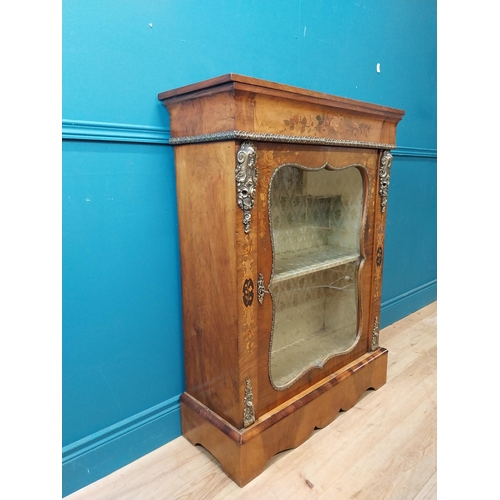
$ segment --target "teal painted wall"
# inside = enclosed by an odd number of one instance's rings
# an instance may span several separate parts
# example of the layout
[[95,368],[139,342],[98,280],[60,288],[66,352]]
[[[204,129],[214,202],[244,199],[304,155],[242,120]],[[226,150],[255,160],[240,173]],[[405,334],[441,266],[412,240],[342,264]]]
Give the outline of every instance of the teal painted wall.
[[387,0],[350,2],[307,0],[124,1],[63,1],[63,492],[64,496],[96,480],[180,435],[178,398],[183,389],[182,334],[179,261],[173,153],[168,141],[169,116],[157,99],[158,92],[232,72],[404,109],[407,113],[398,128],[398,149],[394,154],[388,210],[381,321],[383,327],[436,299],[436,2],[428,0],[396,1]]

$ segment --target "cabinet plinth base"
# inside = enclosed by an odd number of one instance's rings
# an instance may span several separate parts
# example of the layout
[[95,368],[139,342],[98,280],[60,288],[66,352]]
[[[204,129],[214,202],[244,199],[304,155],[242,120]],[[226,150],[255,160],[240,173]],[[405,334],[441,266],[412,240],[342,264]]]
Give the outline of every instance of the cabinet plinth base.
[[346,411],[354,406],[367,389],[377,389],[385,384],[387,371],[387,349],[380,348],[367,354],[260,417],[247,429],[237,429],[187,393],[182,394],[180,403],[183,436],[193,444],[200,444],[210,452],[220,463],[225,473],[235,482],[242,487],[260,474],[271,457],[282,451],[297,447],[309,438],[315,428],[322,428],[332,422],[340,410]]

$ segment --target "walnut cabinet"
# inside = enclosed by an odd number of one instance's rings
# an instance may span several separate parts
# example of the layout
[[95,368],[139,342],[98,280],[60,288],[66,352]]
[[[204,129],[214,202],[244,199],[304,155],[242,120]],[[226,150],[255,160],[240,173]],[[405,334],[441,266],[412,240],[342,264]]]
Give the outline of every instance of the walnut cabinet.
[[171,139],[175,155],[181,261],[186,390],[181,399],[182,434],[192,443],[202,445],[217,458],[225,472],[241,487],[257,476],[272,455],[303,443],[315,429],[328,425],[340,411],[353,407],[365,390],[382,386],[386,382],[387,352],[378,342],[386,207],[396,127],[404,111],[233,74],[227,75],[162,93],[158,97],[170,111]]

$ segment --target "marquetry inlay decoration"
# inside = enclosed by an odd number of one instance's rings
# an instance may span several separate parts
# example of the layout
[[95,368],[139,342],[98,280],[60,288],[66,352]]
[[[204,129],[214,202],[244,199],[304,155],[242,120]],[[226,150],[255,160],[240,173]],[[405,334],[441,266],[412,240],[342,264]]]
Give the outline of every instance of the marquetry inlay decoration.
[[253,302],[254,296],[254,285],[253,280],[250,278],[245,280],[243,287],[243,300],[245,307],[251,306]]
[[380,245],[377,249],[376,259],[376,263],[377,267],[380,267],[381,263],[382,265],[383,257],[383,250],[381,246]]

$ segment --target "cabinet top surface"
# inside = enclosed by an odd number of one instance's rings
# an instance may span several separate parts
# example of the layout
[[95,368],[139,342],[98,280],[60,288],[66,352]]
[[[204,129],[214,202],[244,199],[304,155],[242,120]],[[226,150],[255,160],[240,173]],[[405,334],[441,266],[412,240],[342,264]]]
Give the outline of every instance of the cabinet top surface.
[[381,149],[394,149],[396,126],[405,113],[401,110],[268,81],[232,73],[160,93],[158,97],[169,111],[171,119],[171,138],[169,143],[173,145],[220,140],[257,140],[374,148]]
[[353,109],[359,111],[376,112],[390,115],[399,122],[402,117],[406,113],[402,110],[329,94],[246,76],[233,73],[224,75],[163,92],[158,95],[158,99],[168,104],[168,101],[178,101],[190,99],[202,94],[208,95],[231,90],[241,90],[258,94],[270,94],[298,100],[317,100],[324,103]]

